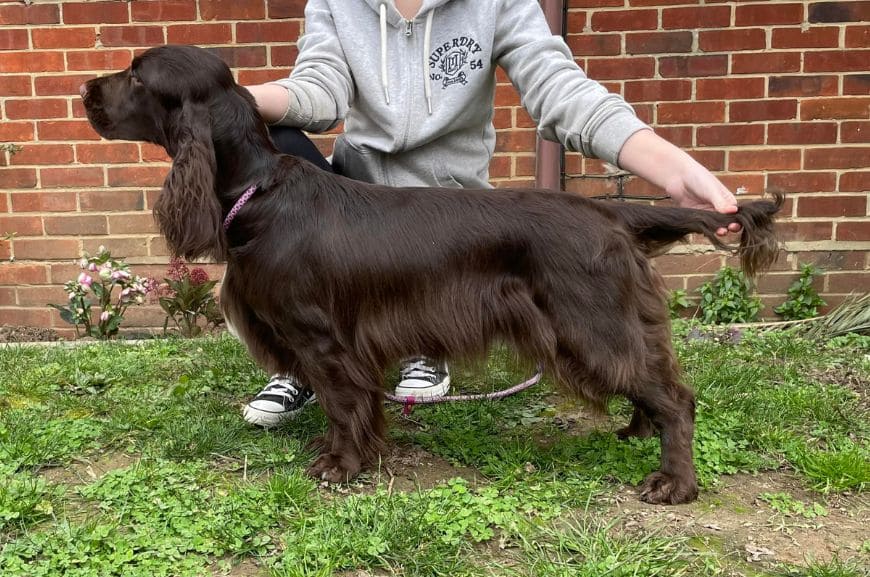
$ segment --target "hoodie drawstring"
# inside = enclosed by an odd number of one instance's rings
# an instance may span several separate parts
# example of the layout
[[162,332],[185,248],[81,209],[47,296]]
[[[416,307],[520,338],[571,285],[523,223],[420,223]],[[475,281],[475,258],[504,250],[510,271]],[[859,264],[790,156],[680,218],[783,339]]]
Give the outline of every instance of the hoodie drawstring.
[[390,105],[389,88],[389,84],[387,70],[387,39],[386,34],[387,30],[386,11],[386,4],[382,3],[379,10],[380,16],[380,41],[381,73],[381,83],[384,90],[387,105]]
[[[387,7],[386,3],[381,3],[379,7],[380,27],[380,66],[381,84],[383,88],[387,106],[390,104],[387,52]],[[434,13],[434,9],[427,13],[425,25],[423,48],[423,68],[424,90],[427,106],[428,114],[432,115],[432,97],[428,58],[431,46],[431,30]]]

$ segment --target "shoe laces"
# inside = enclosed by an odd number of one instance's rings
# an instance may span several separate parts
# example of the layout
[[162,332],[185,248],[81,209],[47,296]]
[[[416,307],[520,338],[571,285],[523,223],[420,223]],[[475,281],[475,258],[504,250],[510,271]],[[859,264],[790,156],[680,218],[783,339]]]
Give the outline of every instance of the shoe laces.
[[410,361],[401,369],[400,374],[403,379],[411,378],[432,377],[438,373],[438,369],[428,364],[428,359],[424,358],[419,358]]
[[295,398],[300,394],[300,390],[295,383],[295,379],[288,377],[273,377],[270,381],[268,385],[264,388],[263,393],[281,396],[291,399]]

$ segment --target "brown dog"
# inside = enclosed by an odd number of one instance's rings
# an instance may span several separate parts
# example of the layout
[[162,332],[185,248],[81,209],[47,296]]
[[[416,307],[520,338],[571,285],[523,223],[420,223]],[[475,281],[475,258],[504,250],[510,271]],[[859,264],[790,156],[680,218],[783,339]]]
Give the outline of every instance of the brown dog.
[[[685,503],[698,495],[692,456],[694,397],[681,382],[672,347],[664,285],[647,258],[693,232],[724,248],[714,231],[735,221],[744,228],[737,251],[748,274],[766,267],[777,255],[772,221],[783,200],[745,203],[733,217],[707,211],[600,202],[569,194],[529,190],[396,189],[354,181],[319,170],[306,161],[277,153],[249,93],[235,83],[228,67],[210,51],[188,46],[163,46],[143,52],[125,71],[90,81],[81,88],[90,123],[105,138],[149,141],[163,146],[174,161],[153,211],[173,253],[191,259],[208,256],[228,262],[221,297],[224,312],[254,357],[267,371],[291,373],[313,388],[330,422],[322,452],[308,472],[333,482],[345,481],[376,458],[384,443],[382,376],[387,365],[412,354],[446,358],[483,354],[494,340],[503,339],[547,368],[565,390],[601,407],[613,395],[625,395],[635,406],[633,417],[621,436],[661,434],[661,470],[646,477],[640,496],[650,503]],[[225,230],[222,222],[246,190],[255,192]]]

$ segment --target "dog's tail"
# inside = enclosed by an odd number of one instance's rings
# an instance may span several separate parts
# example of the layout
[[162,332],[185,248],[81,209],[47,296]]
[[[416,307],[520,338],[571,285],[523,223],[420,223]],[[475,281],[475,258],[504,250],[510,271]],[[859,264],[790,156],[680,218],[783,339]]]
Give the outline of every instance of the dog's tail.
[[[779,248],[774,228],[774,215],[781,209],[784,199],[782,194],[775,194],[773,200],[754,201],[740,205],[737,213],[731,215],[705,210],[669,207],[655,207],[637,204],[621,204],[614,212],[625,224],[649,256],[660,254],[673,244],[691,233],[703,234],[712,244],[721,249],[734,251],[739,255],[743,271],[750,276],[770,266],[776,258]],[[716,230],[734,222],[740,223],[742,229],[738,246],[726,244],[716,234]]]

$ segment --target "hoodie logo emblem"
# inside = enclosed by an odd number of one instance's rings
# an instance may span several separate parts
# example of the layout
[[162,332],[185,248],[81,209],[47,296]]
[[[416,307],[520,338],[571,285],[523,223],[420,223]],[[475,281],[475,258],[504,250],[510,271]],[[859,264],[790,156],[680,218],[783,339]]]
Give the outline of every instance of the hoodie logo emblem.
[[473,39],[469,37],[461,36],[444,43],[435,48],[429,56],[430,80],[442,82],[442,89],[458,84],[463,85],[467,84],[469,71],[483,68],[482,59],[473,56],[482,51],[482,47]]

